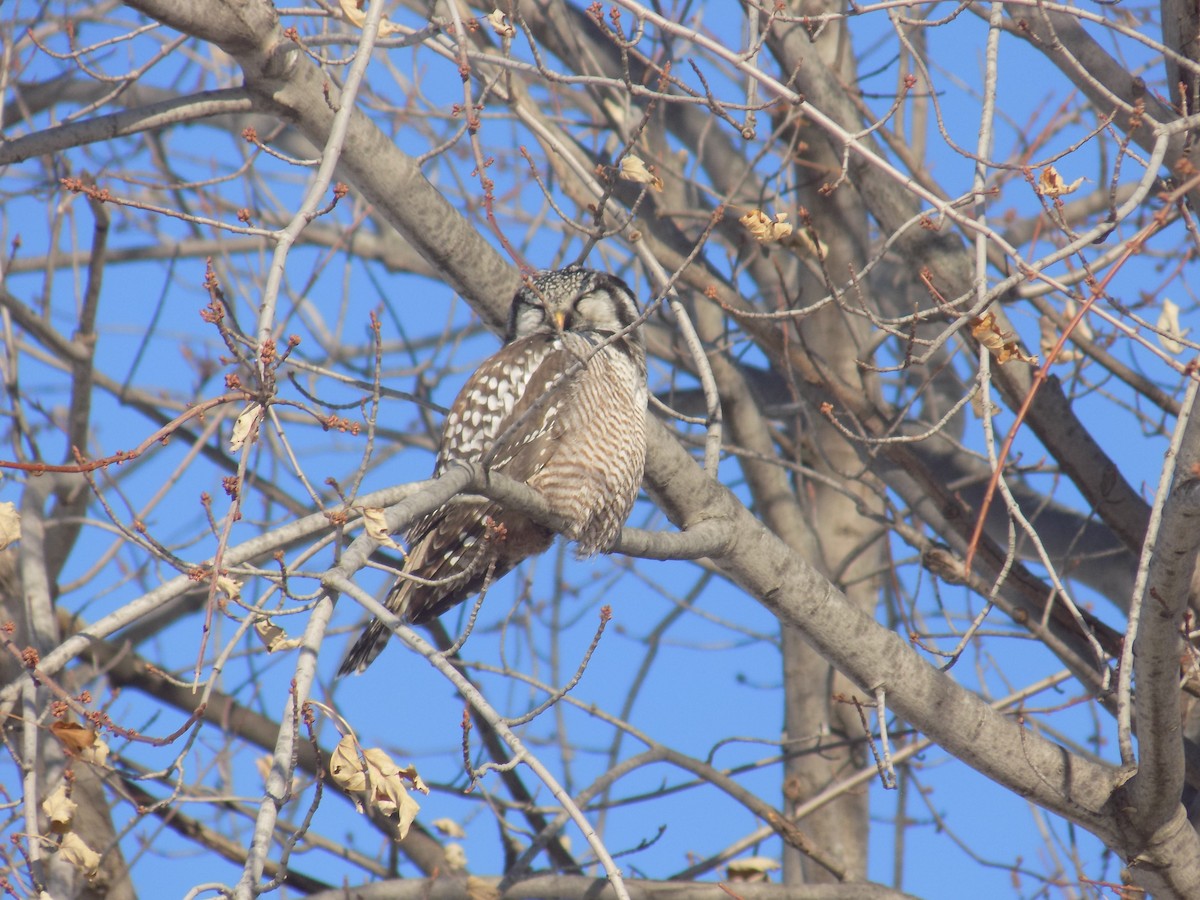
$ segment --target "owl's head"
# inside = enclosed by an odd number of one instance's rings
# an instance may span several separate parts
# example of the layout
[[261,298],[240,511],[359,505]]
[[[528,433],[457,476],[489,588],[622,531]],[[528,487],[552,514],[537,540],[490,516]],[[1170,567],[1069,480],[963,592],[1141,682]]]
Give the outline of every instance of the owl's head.
[[[611,335],[631,325],[639,314],[635,297],[627,285],[619,278],[608,273],[572,266],[564,269],[540,271],[516,293],[511,307],[507,337],[508,342],[537,333],[549,334],[562,331],[593,332],[603,336]],[[630,333],[626,339],[640,346],[642,336],[636,331]]]

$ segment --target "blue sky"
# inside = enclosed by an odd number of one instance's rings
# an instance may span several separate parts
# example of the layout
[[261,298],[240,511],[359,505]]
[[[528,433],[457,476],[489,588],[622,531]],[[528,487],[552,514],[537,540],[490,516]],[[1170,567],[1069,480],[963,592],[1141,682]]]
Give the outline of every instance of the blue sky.
[[[610,603],[616,615],[572,698],[523,730],[523,737],[548,759],[560,759],[554,741],[565,734],[576,750],[560,774],[576,790],[608,771],[614,730],[588,712],[590,703],[614,713],[636,692],[628,721],[652,738],[722,767],[747,766],[776,757],[782,724],[774,620],[752,600],[714,577],[663,635],[650,677],[634,682],[651,634],[704,577],[696,567],[679,563],[639,563],[636,575],[606,564],[578,564],[560,546],[493,587],[468,650],[471,659],[559,685],[569,678],[594,633],[599,606]],[[907,801],[904,888],[922,897],[1032,896],[1040,889],[1032,874],[1015,886],[1010,868],[1019,858],[1040,871],[1047,867],[1045,828],[1064,860],[1076,854],[1087,877],[1114,879],[1118,869],[1091,837],[1047,816],[933,748],[920,755]],[[304,337],[297,358],[338,368],[326,353],[366,343],[368,312],[381,309],[385,347],[451,332],[463,338],[436,352],[454,371],[433,388],[433,400],[446,405],[475,363],[497,346],[446,286],[324,250],[297,249],[290,258],[284,294],[296,309],[285,329]],[[394,643],[365,676],[322,687],[317,697],[334,703],[368,746],[381,745],[440,787],[423,800],[422,824],[446,816],[465,823],[467,856],[474,871],[497,872],[503,860],[487,795],[504,793],[494,775],[465,798],[460,754],[462,702],[426,662]],[[199,324],[204,260],[184,257],[173,265],[111,264],[106,274],[96,361],[114,380],[183,397],[208,397],[222,392],[216,332]],[[650,843],[620,862],[649,877],[666,878],[760,827],[754,817],[707,786],[691,786],[663,799],[624,803],[607,814],[605,838],[614,853]],[[99,518],[90,521],[63,581],[90,580],[63,597],[69,608],[94,621],[175,572],[124,552],[95,578],[90,570],[115,539]],[[975,147],[984,26],[966,13],[928,36],[947,127],[958,144]],[[1005,157],[1048,123],[1062,101],[1056,73],[1013,40],[1002,44],[1001,104],[1007,116],[996,137],[997,156]],[[1049,655],[993,611],[988,627],[1005,635],[971,648],[952,673],[961,683],[999,697],[1057,671]],[[1141,433],[1120,385],[1110,383],[1075,405],[1130,480],[1151,497],[1166,441]],[[223,511],[222,472],[197,464],[144,516],[148,528],[184,558],[200,560],[210,552],[199,495],[206,490]],[[4,171],[3,244],[21,238],[20,258],[43,254],[54,239],[44,206],[59,188],[34,161]],[[207,879],[236,880],[234,868],[191,854],[191,845],[144,824],[138,834],[155,842],[136,878],[145,894]],[[291,653],[263,659],[252,639],[237,649],[221,685],[274,716],[295,664]],[[197,179],[236,170],[247,146],[202,125],[164,135],[176,171]],[[187,776],[233,792],[246,809],[256,805],[262,787],[243,747],[231,772],[220,732],[205,728],[189,758]],[[452,103],[459,88],[449,63],[425,51],[393,50],[371,68],[377,90],[406,75],[422,78],[422,103],[432,111]],[[353,473],[366,442],[298,422],[289,433],[314,484]],[[131,516],[157,497],[190,448],[177,439],[117,472],[120,515]],[[1069,685],[1030,700],[1028,706],[1069,707],[1045,717],[1054,728],[1114,759],[1112,724]],[[7,288],[22,298],[45,298],[55,325],[70,334],[83,273],[61,271],[50,281],[39,273],[9,275]],[[889,27],[877,14],[853,22],[862,71],[881,70],[862,85],[883,94],[895,88]],[[154,428],[100,391],[93,414],[95,454],[129,448]],[[370,854],[382,853],[380,841],[341,798],[324,798],[313,829]],[[872,784],[871,878],[891,882],[896,795]],[[236,180],[210,192],[231,206],[292,208],[304,183],[280,163],[261,160],[256,167],[294,180],[274,195]],[[248,329],[267,253],[223,259],[224,289]],[[363,490],[427,477],[433,456],[425,449],[380,450]],[[113,719],[151,733],[170,733],[183,721],[129,690],[112,702]],[[21,361],[22,382],[51,418],[67,401],[64,378],[54,367],[27,355]],[[199,648],[197,617],[177,623],[144,653],[173,661],[184,678]],[[1130,306],[1161,281],[1171,259],[1133,261],[1109,289]],[[691,781],[680,770],[656,764],[619,781],[613,796],[626,799]],[[930,169],[952,194],[968,189],[972,165],[932,137]],[[541,696],[511,678],[477,673],[494,704],[513,711],[535,704]],[[320,663],[328,679],[362,614],[345,598]],[[534,263],[548,265],[572,256],[579,246],[549,229],[523,244]],[[92,223],[84,201],[66,203],[59,248],[87,247]],[[144,247],[157,241],[132,214],[113,207],[112,248]],[[295,866],[334,882],[361,876],[318,849],[297,855]],[[451,187],[470,178],[470,160],[456,151],[428,165],[430,180]],[[425,426],[419,410],[403,400],[385,399],[380,426],[402,432]],[[500,214],[504,227],[521,239],[541,202],[532,188],[514,195],[517,211]],[[384,373],[390,387],[411,391],[420,379],[411,356],[385,352]],[[1089,143],[1058,164],[1068,182],[1081,175],[1101,181],[1100,156]],[[738,780],[775,804],[779,801],[779,766],[773,763],[738,774]],[[432,138],[416,124],[379,117],[401,146],[415,154],[429,149]],[[238,541],[286,518],[281,509],[252,504],[233,534]],[[84,149],[66,153],[72,172],[91,166],[117,190],[135,188],[106,171],[113,161]],[[529,632],[499,630],[506,613],[526,593],[540,603]],[[997,210],[1033,215],[1038,203],[1016,173]],[[1151,354],[1125,341],[1115,351],[1155,378],[1170,379]],[[180,749],[127,746],[121,751],[152,768],[168,765]],[[960,626],[980,603],[957,588],[940,589]],[[510,153],[515,128],[486,119],[481,138]],[[1077,140],[1087,122],[1055,134],[1034,157],[1057,154]],[[311,383],[323,401],[349,402],[362,395],[321,378]],[[299,496],[297,481],[264,454],[251,462]],[[323,223],[349,228],[362,208],[353,194]],[[1038,321],[1019,306],[1009,311],[1027,344],[1036,346]],[[934,620],[937,600],[927,586],[906,582],[921,610]],[[645,497],[630,520],[641,527],[665,527]],[[720,35],[725,6],[704,6],[704,26]],[[217,616],[209,652],[228,641],[234,625]],[[234,838],[248,835],[248,819],[223,813],[223,825]],[[164,234],[181,239],[191,230],[171,220],[153,219]],[[0,483],[0,500],[19,500],[21,486],[11,478]],[[381,590],[387,577],[363,571],[358,583]],[[299,634],[304,616],[278,617],[290,634]],[[1187,324],[1198,325],[1190,296],[1180,296]],[[49,434],[42,447],[48,460],[64,450]],[[778,840],[770,838],[752,852],[778,856]],[[967,445],[980,448],[979,425],[970,420]],[[642,750],[636,738],[624,737],[623,758]],[[152,166],[140,152],[126,161],[134,170]],[[322,720],[322,743],[332,747],[337,734]],[[736,464],[726,459],[721,475],[736,481]],[[1041,448],[1023,441],[1019,450],[1036,459]],[[584,853],[580,834],[567,829],[574,850]],[[1121,625],[1113,610],[1098,606],[1103,619]],[[995,866],[979,865],[957,840]],[[321,327],[337,328],[335,341],[324,340]],[[1056,496],[1074,497],[1065,480]],[[201,378],[202,359],[216,367]],[[562,622],[552,638],[553,610]],[[35,66],[23,78],[47,75]],[[303,801],[287,813],[303,816]]]

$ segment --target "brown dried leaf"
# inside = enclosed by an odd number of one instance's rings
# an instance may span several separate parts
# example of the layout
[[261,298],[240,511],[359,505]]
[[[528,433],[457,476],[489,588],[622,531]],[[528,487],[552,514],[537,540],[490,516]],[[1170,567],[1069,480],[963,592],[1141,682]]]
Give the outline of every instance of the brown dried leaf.
[[[971,397],[971,407],[976,417],[982,419],[985,415],[985,411],[982,391],[978,391]],[[1002,409],[994,402],[990,404],[990,409],[986,410],[987,414],[994,415],[998,414]]]
[[1013,359],[1033,365],[1039,364],[1039,357],[1026,354],[1020,347],[1017,341],[1011,341],[1004,344],[1000,350],[994,354],[998,362],[1002,365]]
[[53,722],[50,727],[51,734],[62,743],[66,751],[72,755],[77,755],[85,749],[92,746],[96,740],[95,732],[77,723],[67,722]]
[[1076,191],[1085,180],[1084,176],[1067,185],[1054,166],[1048,166],[1041,172],[1036,189],[1039,195],[1053,198],[1070,194]]
[[999,365],[1015,359],[1035,365],[1038,361],[1037,357],[1028,355],[1023,352],[1012,334],[1004,331],[997,326],[995,313],[988,312],[981,317],[969,320],[972,336],[994,355]]

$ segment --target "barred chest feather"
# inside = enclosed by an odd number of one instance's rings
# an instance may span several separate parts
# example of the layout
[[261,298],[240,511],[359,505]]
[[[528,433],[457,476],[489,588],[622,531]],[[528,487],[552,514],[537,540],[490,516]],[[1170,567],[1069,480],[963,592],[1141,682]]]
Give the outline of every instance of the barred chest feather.
[[[493,469],[522,479],[540,492],[560,515],[574,524],[567,536],[579,542],[579,553],[586,556],[611,547],[636,498],[643,475],[647,392],[640,350],[618,341],[597,351],[598,335],[569,332],[558,335],[535,334],[515,341],[483,365],[467,382],[446,421],[435,474],[455,460],[481,461],[495,448],[490,464]],[[582,360],[587,362],[572,374],[566,374]]]

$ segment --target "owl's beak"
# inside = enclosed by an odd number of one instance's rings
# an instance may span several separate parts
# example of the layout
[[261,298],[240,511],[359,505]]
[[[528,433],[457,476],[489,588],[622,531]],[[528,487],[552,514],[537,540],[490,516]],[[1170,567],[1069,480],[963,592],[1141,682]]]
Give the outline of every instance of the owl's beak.
[[561,333],[564,329],[567,312],[563,310],[556,310],[551,313],[551,317],[556,331]]

